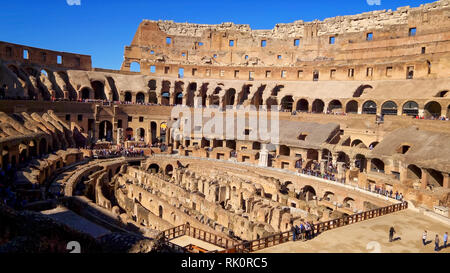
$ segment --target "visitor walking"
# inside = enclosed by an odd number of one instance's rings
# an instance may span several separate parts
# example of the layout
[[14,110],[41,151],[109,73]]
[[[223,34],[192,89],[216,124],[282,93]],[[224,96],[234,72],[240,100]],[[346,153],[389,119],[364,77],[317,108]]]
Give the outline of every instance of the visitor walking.
[[440,243],[439,239],[439,235],[436,234],[435,241],[435,251],[438,252],[440,247],[439,243]]
[[427,231],[425,230],[422,237],[423,245],[425,246],[426,245],[427,235]]
[[447,246],[448,238],[448,234],[446,231],[443,237],[443,241],[444,243],[443,248],[446,248]]
[[389,231],[389,242],[392,242],[393,241],[393,237],[396,231],[395,231],[394,227],[391,227]]

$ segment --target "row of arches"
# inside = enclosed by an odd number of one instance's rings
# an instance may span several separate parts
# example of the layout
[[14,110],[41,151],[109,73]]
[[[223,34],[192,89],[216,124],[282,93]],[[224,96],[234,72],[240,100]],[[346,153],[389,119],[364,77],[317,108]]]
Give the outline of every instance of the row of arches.
[[[297,101],[296,105],[294,105],[294,101],[292,96],[285,96],[281,101],[281,110],[291,112],[293,111],[302,112],[323,113],[325,109],[325,103],[323,100],[319,99],[314,100],[311,107],[307,99],[301,99]],[[338,110],[350,114],[354,114],[358,113],[359,103],[354,100],[349,101],[345,106],[345,108],[339,100],[332,100],[328,105],[326,112],[333,112]],[[426,115],[437,117],[441,116],[442,108],[440,104],[434,100],[426,104],[424,108]],[[404,103],[401,110],[403,114],[410,116],[415,116],[419,115],[419,104],[414,101],[409,101]],[[393,101],[385,101],[381,107],[381,115],[398,115],[398,105]],[[364,114],[376,114],[378,107],[377,103],[371,100],[370,100],[363,103],[361,111]],[[276,104],[273,98],[267,101],[267,106],[271,106]],[[450,104],[448,107],[450,111]]]

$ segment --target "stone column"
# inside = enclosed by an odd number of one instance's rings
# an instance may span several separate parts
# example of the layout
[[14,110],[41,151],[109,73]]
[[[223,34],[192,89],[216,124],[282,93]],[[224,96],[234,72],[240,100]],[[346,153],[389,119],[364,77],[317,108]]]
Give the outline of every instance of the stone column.
[[425,170],[422,171],[421,186],[420,184],[421,189],[426,189],[428,185],[428,179],[429,173]]
[[320,162],[320,171],[321,173],[325,173],[326,170],[327,172],[327,166],[328,168],[327,164],[327,160],[326,159],[322,159]]
[[450,189],[450,174],[448,173],[443,173],[443,187],[447,189]]

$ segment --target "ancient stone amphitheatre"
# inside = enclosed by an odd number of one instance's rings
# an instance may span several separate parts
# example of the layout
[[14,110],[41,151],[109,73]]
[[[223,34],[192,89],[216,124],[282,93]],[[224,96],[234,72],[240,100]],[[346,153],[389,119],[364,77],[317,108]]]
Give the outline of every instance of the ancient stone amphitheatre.
[[[252,30],[249,25],[226,23],[215,25],[142,20],[130,44],[125,46],[120,70],[92,68],[91,56],[49,50],[0,41],[0,252],[67,253],[69,249],[95,253],[200,252],[240,253],[259,252],[434,252],[434,235],[441,236],[450,229],[450,1],[442,0],[417,7],[404,7],[306,22],[301,20],[286,24],[278,24],[271,30]],[[302,232],[294,237],[293,230],[300,225],[312,227],[313,235]],[[420,238],[426,228],[431,245],[423,246]],[[391,225],[396,229],[395,242],[389,243],[388,232]],[[129,71],[132,65],[139,66],[140,72]],[[450,253],[450,247],[440,251]]]

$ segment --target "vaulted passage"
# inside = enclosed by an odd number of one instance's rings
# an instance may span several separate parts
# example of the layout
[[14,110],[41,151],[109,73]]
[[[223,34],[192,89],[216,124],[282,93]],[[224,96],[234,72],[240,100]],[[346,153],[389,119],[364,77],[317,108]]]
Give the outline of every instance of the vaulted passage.
[[296,111],[301,112],[308,112],[309,110],[309,104],[307,100],[303,99],[302,99],[297,102]]

